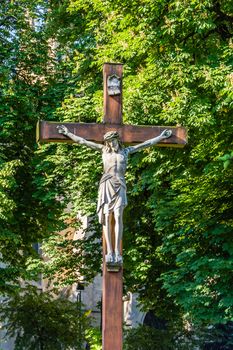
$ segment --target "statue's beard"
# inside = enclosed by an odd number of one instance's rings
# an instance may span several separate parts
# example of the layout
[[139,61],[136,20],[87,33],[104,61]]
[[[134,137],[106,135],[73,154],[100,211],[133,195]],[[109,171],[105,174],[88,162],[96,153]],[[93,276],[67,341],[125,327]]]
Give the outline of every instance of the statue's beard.
[[111,150],[114,152],[118,152],[119,148],[119,145],[115,145],[117,146],[111,146]]

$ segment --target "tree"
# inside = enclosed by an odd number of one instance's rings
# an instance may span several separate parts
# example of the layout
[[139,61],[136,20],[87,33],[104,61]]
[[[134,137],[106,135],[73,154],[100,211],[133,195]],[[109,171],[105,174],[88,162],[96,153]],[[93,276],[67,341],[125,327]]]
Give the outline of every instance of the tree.
[[79,304],[62,298],[55,298],[51,293],[38,291],[38,288],[30,286],[19,294],[14,295],[11,299],[4,302],[1,308],[0,314],[3,321],[7,320],[6,328],[7,330],[6,336],[15,337],[15,349],[41,350],[70,349],[76,349],[80,350],[84,348],[85,330],[86,332],[89,323],[86,315],[82,312]]
[[[60,225],[55,220],[60,203],[56,201],[51,192],[47,197],[47,201],[42,204],[39,195],[35,196],[36,188],[34,184],[34,174],[35,170],[34,153],[36,149],[35,133],[37,120],[50,114],[53,109],[57,107],[56,102],[58,96],[62,95],[62,72],[55,79],[55,72],[52,68],[54,59],[51,53],[51,45],[45,31],[45,25],[48,8],[47,4],[43,4],[39,1],[31,1],[23,0],[17,2],[17,6],[11,1],[5,0],[1,8],[0,19],[1,35],[0,33],[1,47],[0,57],[1,65],[1,93],[0,98],[1,102],[0,139],[0,197],[1,201],[0,208],[0,238],[1,242],[0,253],[1,260],[4,264],[0,270],[0,288],[3,293],[13,292],[13,283],[20,276],[26,279],[26,269],[25,264],[28,256],[35,256],[35,252],[32,248],[32,244],[40,240],[51,232],[51,226],[53,222],[53,230]],[[55,210],[49,212],[48,208],[52,202]]]
[[[103,2],[86,0],[65,2],[57,8],[54,1],[54,11],[64,19],[55,36],[63,46],[65,39],[73,69],[70,88],[61,106],[54,115],[54,119],[59,116],[61,121],[86,121],[101,121],[102,105],[101,67],[105,61],[124,62],[124,118],[127,123],[185,125],[189,131],[189,145],[183,150],[169,149],[159,150],[155,149],[133,156],[129,164],[128,179],[129,205],[126,211],[124,239],[125,255],[125,283],[127,287],[139,292],[145,307],[172,318],[182,315],[197,323],[224,322],[232,318],[231,277],[232,252],[229,232],[233,229],[230,214],[232,207],[232,159],[232,127],[229,122],[232,105],[232,73],[231,51],[232,19],[230,2],[208,0],[188,2],[167,1]],[[93,158],[88,150],[63,145],[45,148],[53,151],[54,163],[66,188],[66,196],[74,205],[74,213],[78,209],[94,216],[97,185],[93,186],[101,172],[99,158]],[[224,155],[229,155],[227,166],[223,167]]]
[[[124,119],[126,123],[142,124],[185,125],[189,132],[189,145],[183,150],[173,149],[147,150],[131,158],[127,177],[129,204],[125,213],[124,250],[125,287],[140,293],[140,298],[146,309],[153,309],[156,313],[172,319],[187,317],[189,321],[203,324],[225,322],[232,318],[232,298],[231,286],[232,247],[230,236],[232,224],[232,126],[230,122],[232,106],[232,9],[230,1],[212,0],[176,1],[103,1],[60,1],[52,0],[44,12],[43,31],[30,30],[21,9],[17,15],[21,21],[13,22],[26,30],[17,32],[13,42],[17,55],[9,56],[8,51],[4,50],[5,57],[17,57],[17,65],[5,64],[4,73],[4,88],[14,92],[14,98],[10,95],[10,103],[3,94],[4,118],[3,140],[13,140],[12,121],[17,121],[19,136],[16,143],[4,156],[4,170],[8,166],[6,162],[13,161],[13,170],[8,171],[10,181],[0,189],[6,198],[3,211],[5,217],[3,223],[10,233],[7,237],[17,237],[19,244],[11,239],[11,246],[4,243],[4,258],[13,268],[16,264],[15,258],[24,260],[19,265],[25,273],[24,266],[32,241],[40,240],[47,244],[48,255],[54,254],[50,248],[56,246],[59,253],[50,267],[50,272],[63,273],[65,269],[72,274],[66,275],[66,283],[71,283],[75,280],[71,271],[82,266],[83,256],[76,261],[70,243],[62,243],[65,248],[63,256],[60,240],[49,239],[50,233],[60,230],[65,219],[69,219],[75,224],[75,218],[78,210],[95,218],[95,211],[98,179],[101,172],[101,159],[85,149],[69,145],[49,144],[37,149],[34,154],[33,130],[37,117],[51,120],[96,122],[102,119],[102,64],[107,61],[124,63]],[[91,279],[100,266],[100,254],[94,239],[85,241],[79,249],[89,257],[86,261],[87,280]],[[25,64],[30,73],[35,70],[43,72],[44,81],[25,79]],[[20,62],[22,68],[11,81],[10,67],[18,67]],[[69,212],[61,211],[70,201],[73,209]],[[8,203],[15,208],[13,217],[9,214]],[[36,0],[28,8],[38,9]],[[18,50],[19,37],[25,42]],[[42,46],[36,50],[35,39]],[[95,235],[100,238],[100,226]],[[11,46],[13,41],[8,40],[6,45]],[[51,45],[49,41],[54,43],[51,56]],[[9,250],[16,253],[7,256]]]

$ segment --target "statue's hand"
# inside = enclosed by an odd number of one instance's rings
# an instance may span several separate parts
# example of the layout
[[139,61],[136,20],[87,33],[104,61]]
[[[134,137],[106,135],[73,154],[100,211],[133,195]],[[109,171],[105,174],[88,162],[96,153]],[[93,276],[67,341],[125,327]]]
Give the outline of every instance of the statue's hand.
[[163,131],[160,136],[164,139],[167,138],[171,137],[172,135],[172,130],[169,130],[167,129]]
[[63,125],[59,125],[58,127],[57,125],[58,132],[61,134],[67,135],[69,131],[67,127]]

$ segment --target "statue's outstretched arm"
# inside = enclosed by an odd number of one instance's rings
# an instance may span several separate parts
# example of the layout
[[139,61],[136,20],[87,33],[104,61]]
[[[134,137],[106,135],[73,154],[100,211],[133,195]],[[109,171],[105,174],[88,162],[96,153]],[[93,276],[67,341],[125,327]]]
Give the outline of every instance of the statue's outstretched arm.
[[62,125],[60,127],[60,124],[57,128],[59,133],[63,134],[68,137],[76,143],[78,143],[85,146],[98,151],[101,151],[103,147],[103,145],[99,144],[89,141],[70,132],[66,126]]
[[131,154],[139,151],[145,148],[150,147],[158,143],[162,140],[168,138],[172,135],[172,131],[170,130],[164,130],[159,136],[148,140],[135,146],[133,146],[129,147],[129,154]]

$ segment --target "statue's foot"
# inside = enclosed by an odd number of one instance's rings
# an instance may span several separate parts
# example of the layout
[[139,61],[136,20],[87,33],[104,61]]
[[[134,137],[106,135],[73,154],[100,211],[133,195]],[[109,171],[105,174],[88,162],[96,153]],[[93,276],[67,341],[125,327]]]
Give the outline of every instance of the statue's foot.
[[105,255],[105,260],[107,264],[109,263],[113,263],[114,261],[114,255],[112,252]]
[[119,264],[122,264],[123,263],[123,259],[119,252],[115,252],[115,262]]

